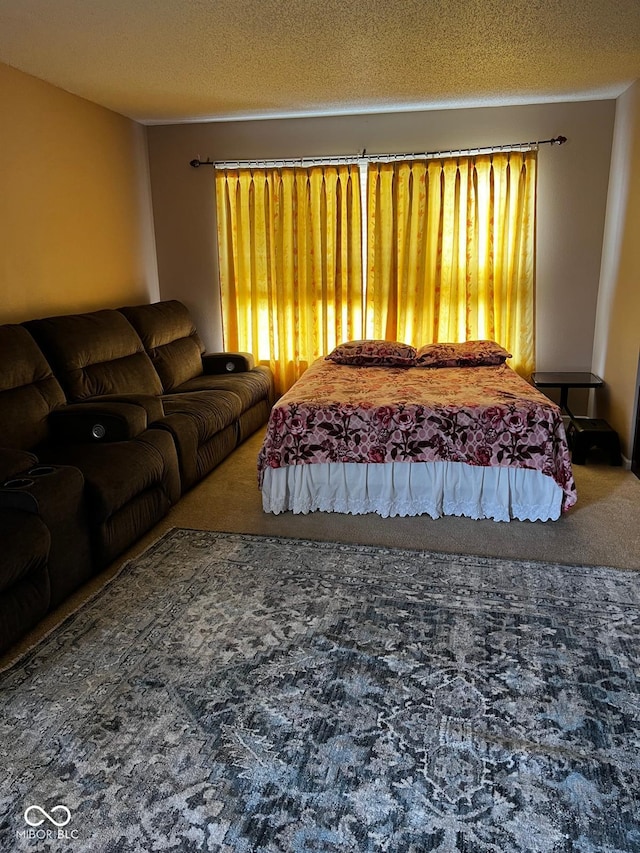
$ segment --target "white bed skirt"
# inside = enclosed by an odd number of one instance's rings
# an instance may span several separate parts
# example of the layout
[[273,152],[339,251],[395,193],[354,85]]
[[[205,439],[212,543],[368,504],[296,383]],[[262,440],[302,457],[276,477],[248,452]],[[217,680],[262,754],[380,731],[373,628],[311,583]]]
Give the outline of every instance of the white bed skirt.
[[384,464],[349,463],[326,463],[302,464],[264,470],[262,489],[263,510],[276,514],[286,511],[305,514],[316,510],[355,514],[376,513],[383,517],[428,515],[436,519],[444,515],[464,516],[476,519],[490,518],[496,521],[523,520],[556,520],[560,516],[563,493],[561,488],[552,478],[532,469],[474,466],[456,462],[439,461],[435,462],[396,462]]

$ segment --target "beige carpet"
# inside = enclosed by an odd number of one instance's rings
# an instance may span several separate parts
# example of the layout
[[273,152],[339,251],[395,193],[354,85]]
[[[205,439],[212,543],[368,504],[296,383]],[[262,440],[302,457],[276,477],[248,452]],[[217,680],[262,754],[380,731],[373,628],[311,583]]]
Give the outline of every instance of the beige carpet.
[[578,491],[578,504],[557,522],[517,522],[501,523],[450,517],[435,520],[425,517],[383,519],[376,515],[356,516],[323,513],[270,515],[263,512],[256,477],[256,461],[262,435],[255,435],[177,504],[141,547],[145,547],[163,531],[171,527],[188,527],[314,539],[426,549],[442,552],[465,553],[580,564],[607,565],[630,569],[640,569],[640,481],[630,472],[604,464],[593,463],[573,467]]
[[574,466],[578,495],[578,504],[556,522],[520,522],[500,523],[449,517],[433,520],[427,517],[383,519],[376,515],[356,516],[323,513],[268,515],[263,512],[256,477],[256,461],[262,438],[262,432],[256,434],[183,498],[157,526],[114,564],[55,611],[0,663],[1,667],[31,646],[113,578],[125,562],[142,551],[171,527],[182,527],[422,549],[443,552],[497,556],[571,564],[604,565],[634,570],[640,569],[640,480],[628,471],[591,460],[586,466]]

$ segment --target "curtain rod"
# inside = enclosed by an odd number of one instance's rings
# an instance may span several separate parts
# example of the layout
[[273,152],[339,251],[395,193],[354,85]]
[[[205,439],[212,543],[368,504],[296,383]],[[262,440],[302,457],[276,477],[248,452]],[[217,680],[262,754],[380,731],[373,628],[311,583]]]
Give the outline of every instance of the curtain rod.
[[252,167],[258,168],[272,167],[352,164],[360,159],[369,162],[391,162],[410,159],[436,159],[441,157],[469,155],[510,151],[529,150],[544,144],[555,145],[563,145],[568,139],[564,136],[560,135],[554,138],[529,142],[514,143],[505,145],[415,153],[379,155],[367,155],[365,150],[358,154],[347,156],[339,156],[295,158],[264,160],[212,161],[209,157],[204,162],[197,157],[189,162],[194,169],[203,166],[212,166],[219,169],[247,168]]

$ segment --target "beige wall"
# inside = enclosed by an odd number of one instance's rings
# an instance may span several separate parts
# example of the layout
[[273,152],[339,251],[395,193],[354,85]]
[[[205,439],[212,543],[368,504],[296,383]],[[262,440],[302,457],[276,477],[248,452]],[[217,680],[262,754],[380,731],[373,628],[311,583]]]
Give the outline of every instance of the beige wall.
[[636,81],[617,101],[611,171],[594,349],[593,370],[605,379],[606,386],[597,396],[597,414],[605,418],[619,432],[625,456],[630,459],[636,397],[636,387],[640,350],[640,81]]
[[213,168],[192,169],[188,162],[195,157],[218,159],[270,158],[353,154],[366,148],[368,153],[426,151],[508,143],[567,135],[569,142],[562,147],[541,146],[539,157],[537,298],[537,369],[591,370],[595,319],[615,107],[615,101],[592,102],[387,114],[148,127],[150,166],[161,294],[163,298],[182,298],[190,307],[209,347],[218,348],[221,343],[217,276]]
[[0,256],[0,322],[19,322],[29,318],[145,301],[158,297],[154,240],[152,228],[145,129],[128,119],[0,63],[0,232],[3,241]]

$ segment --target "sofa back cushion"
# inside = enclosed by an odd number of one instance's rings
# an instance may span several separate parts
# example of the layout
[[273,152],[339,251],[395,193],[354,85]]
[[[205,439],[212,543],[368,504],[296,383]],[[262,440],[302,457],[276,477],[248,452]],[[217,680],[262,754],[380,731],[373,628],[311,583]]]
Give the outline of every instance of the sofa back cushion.
[[60,316],[31,321],[25,324],[45,354],[69,399],[74,402],[109,394],[160,394],[162,389],[160,380],[135,330],[119,311],[106,309],[90,313]]
[[27,330],[20,325],[2,325],[0,329],[0,425],[0,446],[25,450],[36,448],[48,438],[47,418],[51,410],[65,402],[63,391],[46,359]]
[[188,310],[184,304],[175,299],[146,305],[127,307],[120,309],[139,335],[148,354],[161,380],[165,393],[169,391],[202,374],[202,356],[204,348]]

